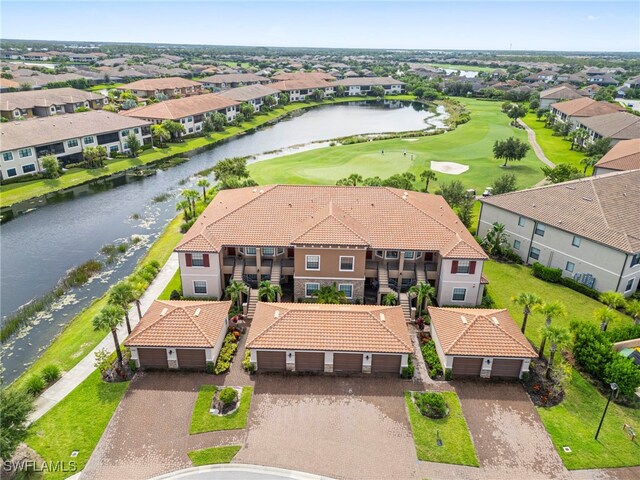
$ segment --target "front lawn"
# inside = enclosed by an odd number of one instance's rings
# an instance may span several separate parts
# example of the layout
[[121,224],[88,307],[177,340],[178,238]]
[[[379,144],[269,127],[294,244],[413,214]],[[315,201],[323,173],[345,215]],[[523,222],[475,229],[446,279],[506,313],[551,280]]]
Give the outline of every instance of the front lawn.
[[221,447],[214,447],[188,452],[188,455],[192,462],[193,466],[198,466],[216,464],[221,464],[230,463],[242,446],[223,446]]
[[[530,268],[522,265],[499,263],[495,261],[486,261],[482,272],[490,280],[489,291],[495,302],[497,308],[507,308],[511,315],[518,325],[521,325],[523,315],[522,308],[512,302],[511,298],[522,292],[536,293],[544,302],[561,301],[567,309],[567,316],[563,318],[557,318],[552,321],[554,325],[568,328],[572,320],[585,321],[599,325],[593,315],[595,310],[603,308],[603,304],[582,294],[561,285],[543,281],[533,276]],[[530,315],[527,323],[526,336],[537,346],[541,343],[541,329],[545,320],[543,316],[536,312]],[[632,324],[632,319],[625,315],[615,312],[615,318],[609,325],[609,329]]]
[[[640,443],[631,441],[623,430],[623,424],[629,424],[640,434],[640,411],[619,406],[611,402],[597,442],[594,437],[607,401],[605,397],[576,371],[572,369],[572,376],[565,392],[565,397],[562,403],[553,407],[537,407],[539,414],[561,458],[568,469],[587,469],[632,466],[640,465]],[[565,445],[572,449],[571,453],[564,452]]]
[[175,290],[182,294],[182,287],[181,280],[180,271],[181,270],[177,269],[174,275],[161,294],[159,295],[158,300],[170,300],[171,292]]
[[[32,448],[47,462],[64,462],[68,466],[69,461],[75,461],[79,470],[83,469],[102,435],[115,410],[128,387],[129,382],[107,383],[102,381],[100,372],[96,370],[67,396],[30,427],[30,432],[25,442]],[[46,472],[44,479],[62,479],[70,475],[66,472]],[[77,457],[71,458],[72,451],[78,451]]]
[[213,415],[208,412],[210,408],[213,396],[217,390],[217,387],[213,385],[201,385],[191,421],[190,434],[194,434],[213,431],[243,429],[246,427],[253,387],[243,387],[238,410],[228,415],[223,416]]
[[[415,405],[411,397],[411,392],[404,392],[405,400],[411,425],[418,460],[443,463],[472,466],[478,467],[479,464],[467,425],[461,407],[458,397],[454,392],[442,392],[450,410],[448,415],[442,419],[433,419],[423,416]],[[437,446],[437,434],[442,439],[442,446]]]

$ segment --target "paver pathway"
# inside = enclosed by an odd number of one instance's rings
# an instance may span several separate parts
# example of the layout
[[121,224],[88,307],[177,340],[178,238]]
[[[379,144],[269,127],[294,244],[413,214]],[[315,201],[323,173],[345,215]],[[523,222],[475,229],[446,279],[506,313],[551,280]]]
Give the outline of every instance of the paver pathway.
[[518,119],[518,123],[527,131],[528,139],[532,147],[534,152],[538,158],[540,160],[548,166],[555,169],[555,164],[548,159],[540,146],[537,141],[535,132],[525,123],[520,119]]
[[[63,375],[58,381],[39,396],[35,403],[36,408],[29,418],[33,422],[44,415],[90,375],[95,369],[95,352],[104,348],[110,353],[115,350],[112,334],[108,333],[98,345],[70,370]],[[161,293],[173,277],[178,267],[178,254],[173,253],[140,299],[141,308],[143,315],[152,303]],[[134,303],[129,312],[131,327],[135,327],[139,321],[136,305]],[[123,341],[128,336],[125,322],[117,330],[119,340]]]

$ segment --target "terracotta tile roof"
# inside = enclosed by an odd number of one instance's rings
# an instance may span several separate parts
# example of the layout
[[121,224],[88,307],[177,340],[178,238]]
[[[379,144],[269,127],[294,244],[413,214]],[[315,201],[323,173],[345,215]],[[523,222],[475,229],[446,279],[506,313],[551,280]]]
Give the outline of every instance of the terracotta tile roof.
[[589,117],[601,115],[618,112],[624,110],[624,108],[618,104],[614,104],[607,102],[599,101],[595,101],[587,97],[552,104],[551,107],[560,112],[570,116],[579,117]]
[[276,81],[293,80],[316,80],[333,81],[337,79],[329,74],[322,72],[300,72],[284,73],[285,72],[272,76],[272,80]]
[[547,98],[550,99],[578,99],[583,97],[573,88],[566,86],[563,85],[544,90],[540,94],[540,98],[543,99]]
[[480,202],[498,207],[603,244],[628,253],[636,253],[640,251],[640,223],[635,215],[629,212],[640,212],[640,170],[633,170],[602,175],[484,198]]
[[71,103],[82,103],[86,101],[102,100],[106,97],[100,94],[97,94],[68,87],[60,88],[3,93],[0,102],[0,110],[5,111],[10,111],[19,108],[24,109],[38,107],[48,107],[52,105],[63,105]]
[[390,77],[350,77],[333,82],[334,85],[353,86],[373,86],[378,85],[382,86],[401,85],[405,85],[405,83]]
[[199,79],[200,82],[205,83],[219,84],[226,83],[236,83],[259,82],[271,82],[268,78],[251,73],[238,73],[234,74],[224,74],[214,75],[206,77]]
[[626,139],[640,138],[640,117],[627,112],[618,112],[599,116],[581,119],[580,122],[583,126],[595,132],[603,137],[615,139],[619,140]]
[[280,93],[280,91],[267,85],[255,84],[231,89],[217,94],[219,95],[232,100],[243,102],[271,95],[276,96]]
[[239,105],[239,102],[225,98],[219,95],[213,94],[202,94],[159,102],[151,105],[137,108],[121,112],[122,115],[140,118],[151,119],[174,120],[190,116],[197,115],[228,108],[232,106]]
[[418,192],[410,192],[384,187],[363,187],[275,185],[262,187],[252,187],[220,191],[177,246],[176,251],[191,251],[190,245],[199,237],[204,237],[216,249],[204,251],[217,251],[224,245],[251,246],[285,246],[307,242],[318,245],[366,245],[375,249],[395,249],[437,251],[450,258],[486,259],[487,256],[442,197]]
[[509,314],[507,310],[462,308],[448,308],[428,307],[429,314],[431,319],[431,326],[435,331],[438,340],[445,355],[501,357],[515,357],[534,358],[538,356],[533,348]]
[[129,336],[124,342],[125,346],[164,347],[199,347],[210,348],[215,346],[221,335],[227,334],[223,329],[232,301],[213,302],[209,301],[165,301],[155,300]]
[[402,308],[371,305],[338,305],[299,303],[270,303],[258,302],[247,339],[247,348],[301,350],[343,351],[393,353],[409,353],[413,351]]
[[630,140],[623,140],[614,145],[612,149],[597,162],[596,167],[600,167],[615,170],[629,170],[640,169],[640,139],[632,139]]
[[17,89],[21,86],[20,85],[19,83],[13,80],[2,78],[0,76],[0,88],[5,89],[13,88]]
[[151,91],[179,88],[202,87],[202,83],[179,77],[165,77],[163,78],[155,78],[139,80],[117,87],[120,90],[138,90]]
[[330,83],[324,80],[313,78],[306,79],[296,79],[279,81],[275,83],[270,84],[271,87],[277,89],[281,91],[286,91],[310,89],[333,87],[335,86],[335,83]]

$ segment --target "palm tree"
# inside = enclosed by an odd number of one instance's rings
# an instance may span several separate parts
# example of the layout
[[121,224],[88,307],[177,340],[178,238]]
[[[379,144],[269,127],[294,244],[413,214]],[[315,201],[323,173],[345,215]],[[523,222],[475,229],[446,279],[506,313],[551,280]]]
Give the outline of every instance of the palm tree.
[[613,320],[615,316],[613,312],[610,308],[600,308],[594,312],[594,318],[600,323],[600,327],[602,331],[606,331],[608,327],[609,322]]
[[117,334],[117,328],[121,323],[124,317],[124,311],[120,305],[107,305],[101,310],[99,314],[94,317],[92,322],[94,330],[99,331],[106,330],[110,330],[113,336],[116,351],[119,362],[122,368],[123,363],[123,359]]
[[551,325],[543,327],[543,338],[547,339],[550,343],[550,354],[546,372],[546,377],[551,380],[551,375],[556,353],[558,349],[563,350],[569,343],[571,338],[567,329],[560,327]]
[[184,200],[176,203],[176,211],[180,211],[181,210],[183,211],[185,220],[189,219],[191,215],[190,214],[190,202],[186,200]]
[[398,299],[397,295],[393,292],[388,292],[390,293],[385,294],[382,300],[382,304],[386,306],[393,306],[397,305],[397,301]]
[[627,303],[625,309],[628,314],[632,317],[636,325],[640,324],[640,300],[632,300]]
[[594,156],[586,156],[580,160],[580,164],[584,166],[583,173],[586,174],[587,169],[590,167],[594,167],[595,165],[599,160],[600,159]]
[[121,281],[112,288],[109,294],[109,298],[108,302],[113,305],[117,305],[123,308],[126,321],[127,329],[128,333],[131,333],[130,319],[128,314],[129,304],[137,299],[132,285],[125,281]]
[[497,222],[493,224],[492,229],[488,231],[485,238],[482,242],[482,246],[484,247],[488,254],[494,256],[499,255],[510,245],[507,239],[508,235],[505,231],[505,225]]
[[199,197],[199,196],[198,192],[192,189],[186,189],[188,190],[183,190],[182,195],[186,200],[190,202],[191,206],[192,215],[195,219],[196,213],[196,201]]
[[232,302],[236,303],[239,309],[242,309],[242,294],[247,293],[247,286],[243,282],[239,282],[235,280],[232,280],[227,287],[225,291],[226,296],[232,300]]
[[355,172],[347,177],[350,182],[351,185],[356,186],[357,186],[359,182],[362,183],[363,181],[363,177]]
[[571,133],[570,137],[572,141],[571,148],[572,151],[576,145],[580,149],[582,149],[584,142],[589,136],[586,130],[582,128],[577,128]]
[[616,310],[624,306],[626,302],[623,294],[618,292],[608,291],[600,294],[599,299],[601,303],[607,305],[608,309],[612,310]]
[[[551,325],[552,319],[558,317],[562,317],[566,315],[566,307],[560,302],[556,301],[554,302],[546,303],[541,305],[537,305],[535,309],[545,316],[545,327]],[[539,352],[539,357],[542,358],[544,354],[544,350],[546,341],[546,337],[543,337],[540,347]]]
[[526,328],[527,320],[533,308],[534,308],[542,304],[542,299],[536,295],[531,293],[523,292],[518,295],[512,298],[513,302],[523,307],[523,320],[521,330],[524,335]]
[[278,285],[272,285],[270,281],[266,280],[260,282],[258,290],[259,290],[258,295],[261,300],[266,298],[266,302],[274,302],[278,300],[282,295],[282,288]]
[[342,291],[337,289],[335,282],[332,286],[325,285],[320,288],[312,293],[312,296],[317,297],[317,303],[324,304],[341,304],[347,302],[346,294]]
[[171,133],[162,125],[153,125],[151,128],[152,133],[152,137],[155,142],[160,145],[164,145],[164,144],[171,139]]
[[416,297],[416,304],[418,317],[421,317],[423,309],[427,307],[431,298],[432,298],[435,293],[435,288],[428,283],[424,282],[421,282],[417,284],[410,287],[408,291],[409,295]]
[[197,186],[202,187],[202,193],[203,201],[206,202],[206,188],[210,187],[210,183],[206,178],[202,178],[197,182]]
[[426,169],[420,173],[420,178],[424,180],[426,182],[425,185],[425,192],[428,193],[428,189],[430,181],[433,180],[437,180],[437,177],[435,172],[430,169]]

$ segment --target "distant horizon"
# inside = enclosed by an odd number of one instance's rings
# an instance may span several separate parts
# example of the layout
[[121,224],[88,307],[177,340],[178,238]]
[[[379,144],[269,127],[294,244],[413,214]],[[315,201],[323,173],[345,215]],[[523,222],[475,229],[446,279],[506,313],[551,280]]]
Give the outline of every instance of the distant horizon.
[[105,0],[92,2],[78,1],[3,1],[1,26],[4,38],[18,40],[136,44],[281,48],[338,49],[476,51],[525,52],[630,53],[640,52],[640,1],[571,1],[555,2],[533,1],[489,2],[472,1],[392,2],[218,2],[214,1],[186,2],[146,1],[120,2]]

